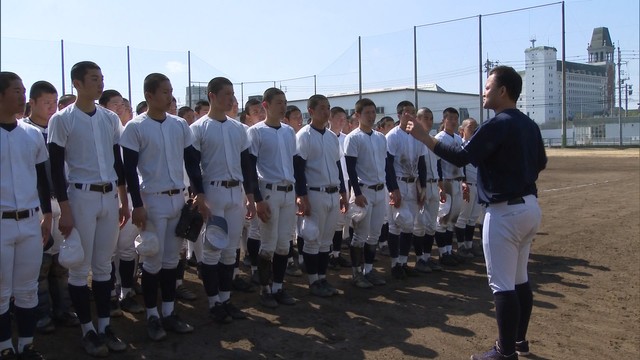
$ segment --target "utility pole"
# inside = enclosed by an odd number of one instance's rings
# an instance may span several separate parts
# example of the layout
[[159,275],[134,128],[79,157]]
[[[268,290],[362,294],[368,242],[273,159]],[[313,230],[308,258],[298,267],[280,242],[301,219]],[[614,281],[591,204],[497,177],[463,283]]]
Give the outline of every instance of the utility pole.
[[618,43],[618,100],[619,106],[618,111],[619,133],[619,146],[623,146],[622,135],[622,121],[621,116],[622,102],[621,93],[623,80],[621,78],[621,53],[620,46]]

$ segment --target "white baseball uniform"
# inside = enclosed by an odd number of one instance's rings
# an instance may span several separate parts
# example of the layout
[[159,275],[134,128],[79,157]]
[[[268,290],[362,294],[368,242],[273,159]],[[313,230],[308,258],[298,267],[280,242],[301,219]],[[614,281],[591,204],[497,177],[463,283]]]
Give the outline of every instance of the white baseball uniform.
[[223,217],[227,221],[228,231],[228,245],[223,249],[215,248],[207,238],[203,243],[203,264],[214,265],[220,262],[226,265],[235,265],[236,251],[240,243],[246,210],[246,198],[243,183],[244,179],[241,164],[241,153],[250,147],[245,127],[238,121],[228,117],[223,121],[219,121],[208,116],[204,116],[190,126],[194,137],[194,148],[201,152],[202,175],[206,198],[212,215]]
[[13,295],[15,306],[30,310],[38,305],[38,277],[42,260],[42,237],[40,227],[39,209],[40,203],[37,190],[37,176],[35,166],[47,160],[48,156],[43,137],[38,129],[19,120],[16,127],[10,131],[0,127],[0,211],[1,215],[0,250],[0,314],[6,314],[9,309],[10,299]]
[[261,252],[276,253],[285,256],[289,253],[289,242],[293,233],[296,219],[295,196],[293,189],[294,178],[293,165],[293,157],[296,153],[296,140],[294,131],[289,125],[283,124],[276,128],[268,125],[263,120],[249,128],[248,135],[251,144],[249,152],[257,158],[256,166],[259,180],[259,190],[263,199],[270,206],[271,218],[266,222],[260,222],[261,244]]
[[385,214],[388,208],[386,202],[385,170],[387,149],[386,139],[382,133],[373,130],[369,135],[358,128],[349,133],[345,140],[345,156],[357,157],[356,168],[358,179],[349,179],[353,182],[358,181],[361,191],[368,203],[365,217],[360,221],[354,224],[354,233],[351,246],[363,247],[365,243],[372,245],[377,244]]
[[[445,192],[451,196],[451,207],[449,213],[443,217],[438,217],[437,232],[454,231],[454,225],[459,215],[463,200],[462,195],[461,182],[464,176],[463,172],[463,168],[454,165],[442,159],[441,158],[440,165],[442,172],[443,185]],[[456,134],[450,135],[443,130],[434,137],[439,141],[450,146],[462,147],[462,140],[460,136]]]

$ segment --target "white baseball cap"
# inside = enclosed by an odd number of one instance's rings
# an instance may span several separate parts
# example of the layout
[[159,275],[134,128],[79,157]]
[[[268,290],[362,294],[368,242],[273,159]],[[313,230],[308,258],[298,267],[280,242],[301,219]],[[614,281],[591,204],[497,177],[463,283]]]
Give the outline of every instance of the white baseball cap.
[[452,200],[451,201],[451,196],[448,194],[446,194],[446,200],[444,203],[442,202],[439,203],[438,215],[436,215],[440,218],[441,218],[445,216],[450,212]]
[[410,211],[407,207],[402,207],[398,208],[392,207],[392,214],[394,222],[401,228],[408,228],[413,226],[413,217]]
[[316,223],[311,218],[307,217],[303,217],[300,228],[300,236],[306,241],[310,240],[314,240],[318,239],[319,235],[319,229]]
[[354,203],[350,203],[349,208],[346,215],[348,219],[349,218],[355,223],[362,221],[366,215],[367,213],[367,206],[363,207],[365,208],[359,206]]
[[74,227],[71,232],[63,241],[60,247],[59,256],[58,260],[61,265],[68,268],[80,265],[84,260],[84,252],[82,247],[81,240],[79,234]]
[[228,225],[226,219],[220,216],[212,215],[208,218],[205,235],[206,240],[215,248],[219,249],[223,249],[227,247],[229,243],[228,232]]
[[147,229],[148,230],[141,231],[139,235],[135,239],[135,247],[138,254],[144,257],[150,257],[154,256],[158,253],[159,249],[159,241],[156,234],[154,232]]

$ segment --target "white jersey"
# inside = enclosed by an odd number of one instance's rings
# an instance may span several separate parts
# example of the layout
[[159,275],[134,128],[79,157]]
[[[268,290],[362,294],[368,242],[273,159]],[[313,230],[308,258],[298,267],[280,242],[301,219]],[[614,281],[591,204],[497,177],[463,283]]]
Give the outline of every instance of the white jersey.
[[386,134],[387,144],[387,150],[394,158],[394,168],[397,177],[418,177],[418,160],[420,156],[425,156],[426,150],[426,146],[398,126],[396,126]]
[[316,187],[339,186],[339,172],[337,164],[340,159],[340,147],[338,139],[336,135],[328,129],[323,129],[322,133],[310,125],[306,125],[296,134],[296,142],[297,154],[306,161],[305,173],[308,187]]
[[[471,164],[467,164],[464,169],[465,173],[466,182],[473,184],[477,184],[477,167],[476,167]],[[468,142],[468,141],[464,141],[463,146],[465,146]]]
[[296,138],[292,127],[283,123],[277,128],[271,127],[262,121],[249,128],[248,133],[250,144],[250,153],[257,157],[257,171],[259,180],[268,183],[284,183],[282,182],[295,183],[293,172],[293,157],[296,153]]
[[246,130],[242,124],[236,120],[228,117],[223,121],[214,120],[207,115],[194,122],[190,127],[194,137],[194,148],[201,152],[201,158],[203,178],[204,182],[234,180],[243,181],[241,162],[241,152],[249,148],[249,142]]
[[387,147],[386,140],[383,134],[373,129],[371,134],[367,134],[358,128],[347,134],[345,141],[345,156],[357,157],[356,169],[359,183],[369,186],[385,183],[385,171]]
[[174,189],[182,189],[184,185],[184,175],[183,171],[184,157],[184,149],[192,144],[192,135],[185,120],[167,113],[165,120],[161,122],[150,118],[147,113],[143,113],[130,121],[126,124],[120,140],[121,146],[139,153],[138,171],[142,180],[140,190],[144,193],[156,193]]
[[19,120],[16,128],[9,132],[0,127],[0,211],[11,211],[33,209],[40,205],[37,188],[37,177],[35,165],[44,162],[48,159],[48,155],[43,137],[40,131],[36,127]]
[[51,117],[49,124],[49,133],[48,142],[65,148],[65,160],[68,167],[67,180],[72,183],[101,183],[114,182],[118,179],[114,167],[114,159],[113,146],[118,144],[120,132],[120,120],[115,113],[100,106],[96,106],[95,114],[89,116],[73,104],[59,111]]
[[425,160],[427,173],[426,171],[426,177],[427,181],[439,180],[438,179],[437,163],[438,157],[433,152],[424,145],[425,149]]
[[[463,169],[452,164],[448,162],[441,158],[442,179],[453,179],[465,176],[463,175]],[[462,138],[457,134],[450,135],[443,130],[436,135],[435,138],[444,144],[457,147],[462,147]]]

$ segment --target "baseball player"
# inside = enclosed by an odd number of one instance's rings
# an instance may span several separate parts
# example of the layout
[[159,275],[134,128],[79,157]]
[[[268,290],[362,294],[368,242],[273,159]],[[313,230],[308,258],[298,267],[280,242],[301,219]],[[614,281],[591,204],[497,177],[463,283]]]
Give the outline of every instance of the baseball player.
[[11,72],[0,72],[0,224],[2,230],[0,234],[0,359],[18,359],[12,341],[11,317],[9,312],[10,298],[14,297],[14,313],[18,328],[17,351],[19,358],[32,359],[45,359],[32,345],[36,322],[36,307],[38,303],[38,276],[41,266],[43,245],[50,237],[52,220],[50,194],[45,165],[47,158],[46,146],[41,133],[38,129],[22,121],[17,121],[15,115],[25,108],[25,89],[19,76]]
[[[260,285],[258,270],[258,257],[260,246],[260,219],[255,215],[252,219],[246,219],[244,232],[246,235],[246,253],[249,259],[251,271],[251,282],[256,285]],[[252,126],[266,119],[266,112],[260,101],[256,99],[249,99],[246,103],[244,109],[244,119],[244,123],[246,132]]]
[[60,97],[58,101],[58,110],[62,110],[76,101],[76,96],[72,94],[65,94]]
[[315,296],[326,297],[334,295],[338,291],[326,280],[326,272],[329,262],[329,253],[340,211],[345,214],[348,203],[340,161],[340,147],[338,139],[327,127],[330,111],[329,101],[325,96],[317,94],[309,97],[307,107],[312,120],[309,125],[303,126],[296,136],[296,145],[297,153],[294,157],[294,173],[296,181],[295,185],[297,197],[298,215],[304,216],[305,221],[311,222],[319,229],[317,237],[305,237],[304,231],[300,234],[304,239],[303,255],[305,259],[310,291]]
[[[354,231],[350,250],[353,273],[353,284],[360,288],[369,288],[375,285],[383,285],[387,282],[379,276],[373,268],[373,263],[381,227],[387,207],[385,191],[385,180],[391,194],[391,201],[395,204],[400,204],[400,200],[393,191],[397,189],[396,178],[392,164],[387,157],[387,146],[385,136],[373,129],[376,116],[376,107],[374,102],[366,97],[357,101],[355,105],[355,113],[359,121],[359,127],[348,134],[345,140],[345,158],[349,177],[353,192],[354,204],[362,208],[366,208],[366,214],[362,220],[354,224]],[[364,256],[364,269],[360,268]]]
[[[426,273],[434,271],[442,271],[440,264],[431,257],[431,252],[435,239],[434,237],[437,224],[437,216],[440,200],[440,195],[438,184],[437,156],[432,151],[427,148],[425,153],[426,177],[426,187],[424,190],[424,206],[420,211],[421,219],[416,224],[413,235],[414,239],[414,247],[418,260],[415,268],[419,271]],[[418,110],[416,116],[416,121],[423,126],[428,133],[433,126],[433,113],[429,108],[423,107]]]
[[[55,330],[54,320],[66,326],[75,326],[79,324],[77,316],[70,309],[71,303],[68,291],[68,270],[59,263],[58,254],[63,238],[57,227],[60,214],[59,207],[55,197],[51,195],[52,217],[53,219],[49,248],[44,250],[38,283],[38,320],[35,327],[41,333],[49,333]],[[42,134],[45,142],[48,135],[48,127],[49,119],[57,111],[57,92],[54,86],[46,81],[37,81],[31,86],[29,100],[32,110],[30,116],[22,120],[37,128]],[[48,159],[45,163],[47,171],[47,176],[50,189],[52,189],[50,164]]]
[[196,120],[203,116],[207,115],[209,111],[210,105],[208,101],[206,100],[200,100],[198,101],[197,101],[194,107],[195,115]]
[[[92,62],[84,61],[73,65],[70,76],[77,91],[77,99],[74,104],[53,115],[50,121],[48,142],[51,159],[53,185],[61,210],[59,228],[63,236],[68,236],[73,228],[78,231],[85,257],[83,263],[69,268],[69,291],[72,302],[80,320],[83,335],[82,344],[87,353],[94,356],[105,356],[110,351],[124,351],[127,345],[116,336],[110,325],[109,307],[111,284],[111,259],[116,247],[119,222],[122,227],[129,217],[128,200],[126,195],[124,175],[118,142],[120,121],[116,114],[94,104],[100,98],[104,85],[102,73],[99,66]],[[92,274],[92,289],[98,315],[98,333],[92,323],[87,280],[90,270]],[[65,164],[69,172],[65,176]]]
[[253,190],[256,179],[248,149],[249,143],[246,131],[242,124],[225,114],[233,107],[234,95],[233,84],[228,78],[216,77],[209,82],[207,90],[210,106],[208,114],[197,120],[191,127],[194,137],[194,146],[201,163],[204,192],[206,196],[206,202],[201,201],[200,195],[196,196],[198,208],[208,208],[212,216],[223,217],[227,225],[227,234],[219,234],[220,238],[209,238],[208,234],[204,238],[201,271],[203,284],[208,297],[210,314],[219,323],[228,323],[235,319],[244,319],[248,316],[232,304],[230,298],[237,250],[240,243],[245,216],[247,199],[250,205],[248,217],[253,217],[255,210],[253,206]]
[[[112,263],[110,313],[111,318],[123,316],[121,305],[122,302],[126,311],[133,313],[140,313],[144,311],[144,308],[136,302],[131,292],[135,268],[135,261],[136,253],[134,243],[135,238],[139,232],[129,219],[119,231],[116,250]],[[125,112],[124,100],[121,95],[117,90],[109,89],[104,90],[98,101],[101,106],[116,113],[120,120],[120,132],[121,134],[126,123],[131,119],[125,118],[126,110]],[[125,283],[121,286],[120,297],[119,299],[116,289],[118,280]],[[131,210],[131,201],[128,201]]]
[[522,78],[512,67],[498,66],[490,71],[484,90],[484,108],[494,110],[496,115],[481,126],[465,147],[449,146],[431,137],[419,127],[414,128],[413,134],[441,157],[460,167],[470,163],[478,166],[478,198],[486,207],[483,231],[483,244],[489,284],[494,296],[499,337],[494,347],[489,352],[472,356],[471,360],[517,359],[519,354],[529,353],[529,346],[526,336],[533,303],[532,291],[528,279],[527,266],[531,243],[541,222],[541,211],[538,204],[536,182],[539,172],[546,167],[547,159],[538,125],[517,109],[516,104],[522,88]]
[[[159,249],[156,255],[143,258],[142,285],[146,311],[148,336],[155,342],[166,337],[165,329],[180,333],[188,333],[193,331],[193,327],[180,319],[174,310],[175,299],[176,269],[181,248],[181,239],[175,237],[175,229],[179,219],[184,200],[183,159],[188,159],[188,148],[192,147],[192,135],[185,120],[167,113],[172,100],[172,88],[169,80],[164,74],[152,73],[144,79],[144,93],[148,106],[147,112],[128,122],[119,141],[123,149],[124,164],[133,206],[131,222],[142,230],[148,230],[155,233],[159,242]],[[162,321],[157,308],[158,282],[162,296]],[[141,184],[138,183],[138,171],[141,179]],[[187,172],[191,168],[187,165]]]
[[[279,304],[294,305],[296,301],[283,287],[284,276],[286,271],[289,243],[295,225],[296,211],[294,185],[293,157],[296,151],[295,133],[291,127],[280,122],[286,110],[286,98],[282,89],[270,88],[264,92],[263,103],[267,116],[265,120],[249,128],[250,152],[255,163],[258,176],[258,185],[254,191],[257,215],[260,219],[261,244],[258,259],[258,272],[261,287],[260,302],[264,307],[275,308]],[[271,287],[268,283],[273,280]]]
[[[345,268],[351,268],[351,262],[341,255],[343,240],[349,236],[349,223],[346,218],[346,214],[338,213],[338,219],[332,241],[332,249],[328,265],[334,269]],[[348,183],[348,179],[344,154],[344,142],[346,135],[341,131],[346,125],[347,113],[342,107],[333,107],[331,110],[331,115],[329,119],[329,129],[337,136],[340,146],[340,157],[341,171],[344,179],[345,187]],[[348,189],[346,189],[348,199],[349,195]]]
[[[467,164],[464,168],[465,176],[462,186],[464,199],[458,219],[455,225],[455,232],[458,243],[458,255],[469,254],[472,256],[483,256],[478,247],[473,247],[473,239],[476,223],[482,211],[482,206],[478,203],[477,186],[477,168],[471,164]],[[463,142],[463,146],[466,146],[478,127],[476,120],[470,117],[462,122],[461,127]]]
[[[302,276],[302,269],[304,266],[304,259],[302,255],[302,249],[304,246],[304,239],[299,235],[302,222],[302,218],[297,216],[295,229],[291,236],[286,273],[287,275],[297,277]],[[294,105],[288,105],[284,117],[281,122],[290,126],[291,126],[296,134],[302,128],[303,120],[302,113],[298,107]],[[295,263],[294,257],[295,253],[294,242],[298,249],[298,262],[299,266]]]
[[[409,101],[401,101],[397,106],[397,112],[399,120],[399,126],[391,128],[386,135],[388,156],[392,157],[398,187],[395,191],[395,199],[402,199],[398,204],[397,200],[392,207],[391,216],[389,216],[389,237],[388,241],[392,267],[391,272],[396,279],[402,279],[408,276],[417,276],[417,270],[407,265],[408,256],[413,240],[414,225],[419,219],[419,209],[423,207],[426,190],[426,168],[425,157],[426,147],[410,135],[406,130],[409,121],[415,121],[415,106]],[[400,223],[393,215],[402,212],[411,216]]]
[[[451,203],[449,213],[437,219],[437,225],[435,237],[440,255],[440,261],[442,265],[451,266],[456,266],[465,259],[464,258],[455,256],[452,249],[454,226],[458,218],[463,200],[462,195],[462,186],[461,184],[464,179],[463,169],[442,159],[438,159],[439,187],[442,193],[449,195]],[[435,137],[440,141],[449,145],[462,147],[462,139],[456,132],[458,128],[458,121],[459,115],[456,109],[450,107],[443,110],[443,130],[438,133]]]

